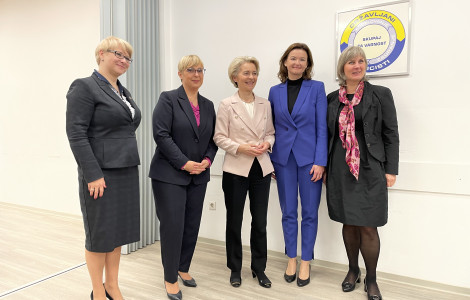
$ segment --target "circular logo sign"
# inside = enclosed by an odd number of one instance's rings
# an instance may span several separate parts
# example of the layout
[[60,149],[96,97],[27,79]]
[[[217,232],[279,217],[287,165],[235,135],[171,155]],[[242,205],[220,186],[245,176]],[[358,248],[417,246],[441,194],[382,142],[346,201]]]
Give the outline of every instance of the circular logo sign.
[[340,51],[342,52],[349,46],[358,46],[363,48],[368,61],[367,72],[376,72],[388,67],[400,56],[405,44],[405,31],[402,22],[393,14],[387,11],[381,10],[372,10],[363,13],[355,17],[347,26],[342,35],[340,43]]

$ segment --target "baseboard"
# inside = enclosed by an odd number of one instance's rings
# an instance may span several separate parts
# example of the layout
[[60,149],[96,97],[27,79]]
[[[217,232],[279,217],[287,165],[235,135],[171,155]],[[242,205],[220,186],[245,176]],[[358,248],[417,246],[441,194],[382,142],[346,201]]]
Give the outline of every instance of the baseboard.
[[[411,285],[433,290],[441,291],[451,293],[458,295],[466,296],[470,296],[470,288],[461,287],[444,284],[436,282],[419,279],[383,272],[377,272],[377,277],[381,280],[391,281],[403,284]],[[312,265],[325,268],[341,271],[346,271],[349,267],[344,264],[336,263],[317,259],[312,262]],[[217,240],[199,237],[198,242],[225,247],[225,242]],[[268,250],[268,257],[270,256],[280,258],[284,258],[286,254],[276,251]],[[248,252],[250,251],[249,246],[243,246],[243,250]],[[361,270],[365,275],[365,269]]]

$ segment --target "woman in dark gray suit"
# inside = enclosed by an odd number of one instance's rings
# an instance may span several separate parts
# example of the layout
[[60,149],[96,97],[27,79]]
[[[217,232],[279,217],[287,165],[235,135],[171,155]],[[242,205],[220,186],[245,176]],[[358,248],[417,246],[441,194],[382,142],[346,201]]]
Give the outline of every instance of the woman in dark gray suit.
[[328,167],[326,179],[328,209],[330,218],[343,224],[343,238],[349,262],[349,271],[341,285],[344,292],[353,291],[361,276],[358,262],[359,250],[362,255],[365,263],[367,274],[364,280],[364,287],[369,300],[378,300],[382,299],[376,280],[376,270],[380,249],[380,242],[377,227],[387,224],[388,204],[388,188],[394,185],[398,173],[399,151],[399,138],[396,111],[391,91],[385,87],[373,85],[366,81],[367,60],[362,48],[354,46],[344,50],[339,59],[337,67],[340,89],[328,95],[328,116],[329,146]]
[[[118,284],[118,275],[121,246],[140,240],[139,185],[138,166],[140,162],[135,132],[141,122],[141,113],[128,90],[121,85],[118,78],[127,71],[132,61],[133,48],[128,42],[112,36],[102,40],[96,49],[95,54],[99,68],[89,77],[75,80],[70,87],[67,96],[66,129],[71,148],[78,165],[79,195],[86,236],[85,248],[85,256],[93,287],[90,298],[95,300],[110,299],[123,299]],[[105,269],[105,282],[103,285],[103,269]]]
[[195,55],[183,56],[178,65],[178,72],[182,85],[177,89],[161,93],[153,114],[153,134],[157,147],[151,163],[149,176],[152,180],[152,186],[155,200],[157,216],[160,222],[161,252],[167,296],[171,299],[181,299],[182,295],[177,280],[179,275],[185,286],[196,287],[196,281],[188,273],[195,248],[199,229],[207,183],[210,179],[209,168],[218,149],[213,140],[215,121],[215,112],[213,103],[198,92],[203,82],[205,69],[200,58]]

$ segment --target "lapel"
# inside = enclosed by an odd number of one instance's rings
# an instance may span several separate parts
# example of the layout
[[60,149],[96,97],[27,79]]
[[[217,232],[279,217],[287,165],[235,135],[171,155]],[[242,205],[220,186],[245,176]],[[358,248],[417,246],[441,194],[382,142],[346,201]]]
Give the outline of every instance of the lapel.
[[210,107],[208,104],[206,99],[199,94],[198,95],[198,101],[200,117],[200,124],[198,130],[198,132],[202,134],[202,133],[206,127],[210,120],[212,120],[209,115]]
[[[291,114],[293,120],[294,118],[295,120],[295,116],[300,112],[302,107],[306,100],[311,88],[313,82],[310,80],[303,80],[302,83],[301,88],[298,95]],[[287,106],[287,98],[285,102]]]
[[270,105],[269,102],[267,103],[255,95],[255,100],[254,115],[252,121],[253,126],[254,126],[252,130],[258,137],[258,138],[262,138],[263,134],[264,134],[263,130],[264,126],[260,126],[258,125],[262,122],[266,122],[266,117],[267,119],[266,112],[267,108],[266,105]]
[[328,110],[330,115],[328,118],[329,122],[328,127],[333,130],[332,131],[334,134],[337,121],[338,123],[339,113],[340,102],[339,99],[339,90],[335,92],[335,96],[332,98],[334,99],[330,105]]
[[362,100],[361,100],[363,103],[362,118],[364,119],[365,115],[369,108],[372,102],[372,93],[373,93],[371,84],[367,82],[364,82],[364,88]]
[[[135,109],[134,122],[140,121],[141,117],[141,113],[140,110],[132,97],[129,91],[125,88],[123,88],[123,91],[124,95],[129,102],[130,102],[132,107]],[[130,114],[130,111],[129,109],[126,105],[126,107]]]
[[[192,109],[191,105],[182,85],[177,89],[178,95],[178,101],[180,105],[180,106],[186,115],[198,139],[199,139],[199,131],[194,113]],[[198,102],[200,99],[200,97],[198,93]],[[201,107],[201,102],[197,104]]]
[[[257,135],[256,131],[253,129],[255,128],[253,122],[252,118],[249,115],[243,103],[243,101],[239,96],[237,91],[231,98],[231,105],[233,109],[237,114],[238,116],[242,121],[251,131]],[[255,109],[256,111],[256,107],[255,105]],[[256,101],[255,104],[256,106]]]
[[[288,120],[295,128],[296,124],[294,122],[292,117],[288,110],[288,97],[287,84],[287,80],[286,82],[279,85],[279,95],[281,110],[283,113],[287,121]],[[294,108],[295,110],[295,105]]]
[[120,105],[123,109],[124,108],[130,118],[132,119],[132,117],[131,113],[129,109],[121,98],[117,96],[115,92],[110,88],[109,84],[101,80],[93,73],[92,76],[93,78],[101,89]]

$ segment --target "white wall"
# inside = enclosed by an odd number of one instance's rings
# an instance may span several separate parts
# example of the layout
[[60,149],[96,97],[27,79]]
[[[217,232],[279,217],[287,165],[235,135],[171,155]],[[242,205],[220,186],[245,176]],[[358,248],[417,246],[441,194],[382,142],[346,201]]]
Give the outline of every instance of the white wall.
[[[396,186],[389,194],[389,223],[380,229],[382,248],[378,270],[384,272],[452,285],[469,288],[470,244],[468,237],[470,201],[469,157],[466,153],[470,147],[466,127],[468,99],[466,89],[470,64],[465,54],[459,55],[470,46],[470,42],[464,36],[468,23],[466,13],[470,7],[468,1],[458,0],[447,6],[439,0],[414,0],[412,4],[411,53],[411,75],[374,79],[372,83],[388,86],[394,94],[398,113],[401,141],[401,172]],[[289,44],[299,41],[307,43],[311,48],[315,62],[315,79],[325,82],[327,93],[337,89],[334,72],[335,60],[335,20],[336,12],[385,2],[381,0],[359,1],[355,0],[321,1],[282,0],[260,1],[245,0],[235,1],[177,1],[163,0],[161,12],[164,16],[161,29],[164,37],[162,48],[171,55],[164,57],[162,79],[164,90],[176,88],[180,84],[176,74],[177,62],[181,56],[193,53],[201,56],[207,70],[201,93],[216,103],[235,92],[226,75],[229,62],[237,55],[251,55],[260,59],[261,71],[255,93],[267,98],[269,88],[277,83],[278,59]],[[317,259],[347,264],[341,233],[341,225],[329,219],[323,195],[320,211],[319,233],[315,253]],[[209,185],[201,228],[201,236],[224,241],[225,211],[220,176],[213,176]],[[272,183],[268,223],[268,249],[284,252],[276,185]],[[243,235],[244,245],[249,243],[250,214],[246,208]],[[212,168],[215,175],[219,173],[223,157],[221,152]],[[209,211],[207,201],[217,201],[217,211]]]
[[0,56],[1,60],[0,75],[1,106],[0,115],[0,201],[78,214],[80,214],[76,165],[70,150],[65,132],[65,123],[66,93],[72,81],[77,78],[89,76],[95,67],[94,52],[100,37],[99,0],[44,0],[40,1],[20,0],[0,0]]

